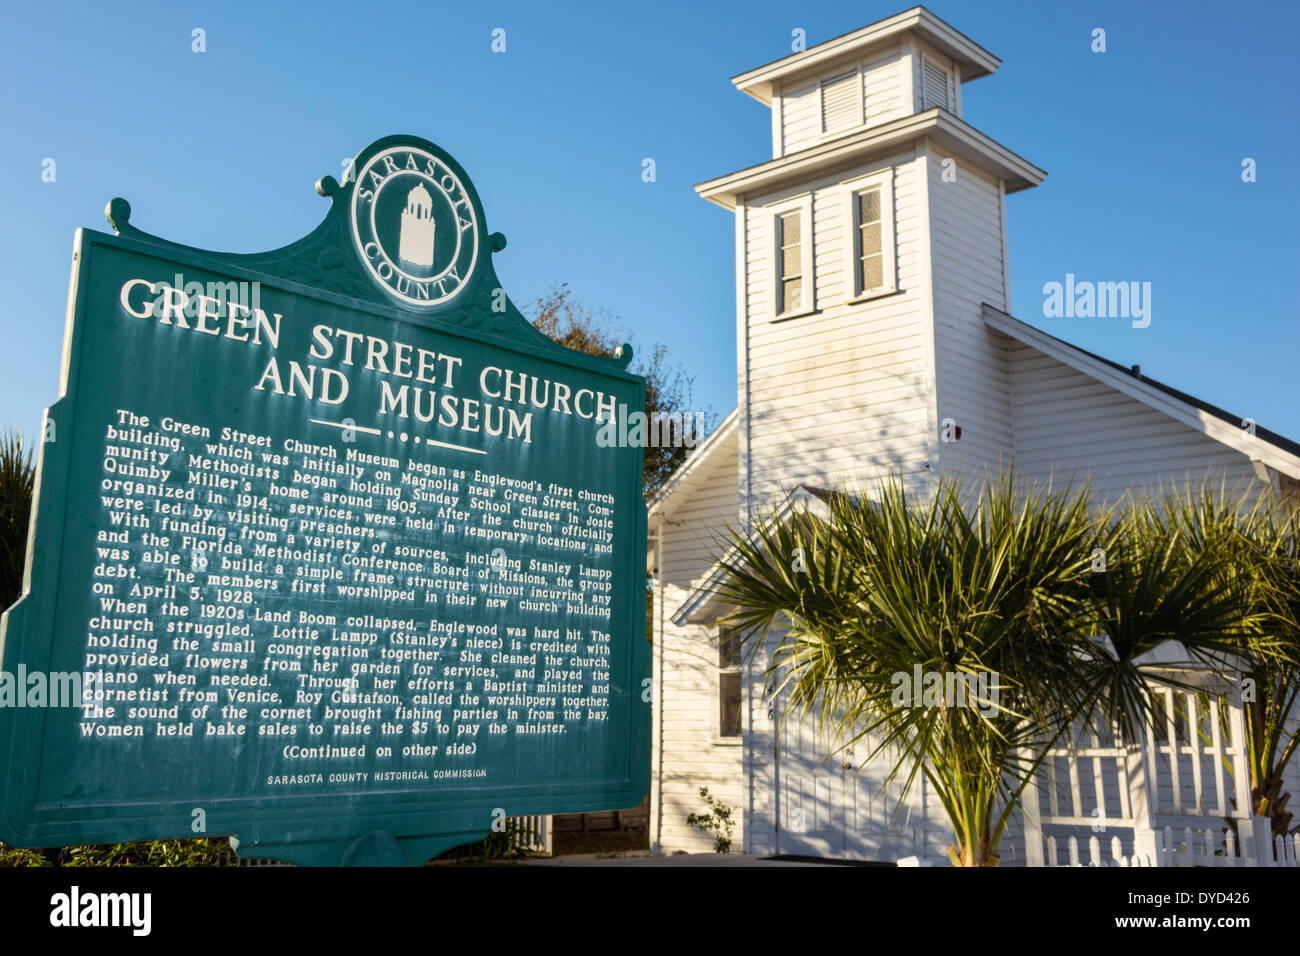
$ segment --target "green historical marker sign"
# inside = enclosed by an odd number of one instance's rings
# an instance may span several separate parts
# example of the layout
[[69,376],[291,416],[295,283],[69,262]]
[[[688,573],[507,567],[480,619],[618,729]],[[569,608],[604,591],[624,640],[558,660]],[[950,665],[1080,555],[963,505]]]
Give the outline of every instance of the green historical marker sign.
[[480,838],[505,816],[632,807],[648,789],[650,654],[644,636],[642,450],[597,442],[602,423],[644,405],[644,380],[625,371],[630,349],[613,361],[573,353],[536,333],[502,291],[491,260],[506,240],[487,231],[483,207],[464,169],[432,142],[402,135],[378,141],[357,157],[341,185],[328,176],[316,187],[333,205],[318,229],[289,247],[255,256],[203,252],[138,231],[123,199],[106,210],[117,235],[77,232],[60,393],[45,422],[24,593],[2,622],[0,840],[23,847],[234,833],[241,853],[311,863],[421,862],[448,847]]

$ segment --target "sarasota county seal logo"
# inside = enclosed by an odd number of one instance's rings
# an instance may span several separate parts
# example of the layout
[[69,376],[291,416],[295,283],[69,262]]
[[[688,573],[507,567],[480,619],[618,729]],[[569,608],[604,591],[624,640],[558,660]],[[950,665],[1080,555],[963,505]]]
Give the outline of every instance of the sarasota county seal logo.
[[479,224],[473,201],[460,177],[442,160],[427,151],[413,146],[399,146],[386,149],[369,158],[356,176],[351,205],[352,230],[357,249],[371,274],[395,297],[412,306],[430,306],[445,303],[455,296],[472,274],[478,257]]

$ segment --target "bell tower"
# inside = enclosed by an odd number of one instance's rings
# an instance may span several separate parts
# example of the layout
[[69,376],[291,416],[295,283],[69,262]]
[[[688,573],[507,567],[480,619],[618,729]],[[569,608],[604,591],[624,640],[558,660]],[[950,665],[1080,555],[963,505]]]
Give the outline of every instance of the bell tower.
[[941,471],[982,470],[1009,458],[1012,437],[1007,342],[982,322],[982,303],[1010,311],[1004,198],[1041,183],[1047,174],[975,128],[962,117],[962,86],[996,71],[999,59],[926,9],[919,6],[733,77],[733,85],[771,110],[772,159],[696,186],[700,195],[735,214],[741,510],[803,484],[836,486],[895,472],[922,484]]

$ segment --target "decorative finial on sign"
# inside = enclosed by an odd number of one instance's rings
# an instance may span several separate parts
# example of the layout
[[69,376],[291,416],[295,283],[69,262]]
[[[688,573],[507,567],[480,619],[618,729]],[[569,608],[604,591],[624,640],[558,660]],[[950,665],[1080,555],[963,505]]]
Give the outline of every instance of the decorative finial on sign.
[[627,343],[623,343],[615,349],[613,358],[618,361],[625,367],[630,363],[633,357],[633,349],[631,345]]
[[506,236],[499,232],[494,232],[489,237],[490,248],[494,253],[504,250],[507,244]]
[[120,235],[127,225],[131,215],[131,208],[126,199],[119,197],[115,197],[109,201],[105,208],[105,217],[112,228]]
[[325,175],[315,183],[315,190],[320,196],[325,197],[334,195],[340,188],[339,184],[333,176],[329,175]]

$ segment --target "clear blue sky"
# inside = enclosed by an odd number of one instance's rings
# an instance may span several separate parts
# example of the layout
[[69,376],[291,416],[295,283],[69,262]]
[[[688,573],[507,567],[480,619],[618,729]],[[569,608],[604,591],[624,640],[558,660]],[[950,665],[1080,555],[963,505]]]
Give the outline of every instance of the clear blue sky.
[[[421,134],[448,149],[468,171],[484,200],[489,226],[511,240],[495,262],[508,292],[522,308],[557,282],[567,282],[583,303],[618,314],[641,351],[660,341],[696,379],[696,404],[724,413],[735,405],[733,218],[694,195],[692,184],[771,158],[768,111],[730,86],[729,76],[789,53],[791,29],[803,27],[811,45],[899,11],[907,2],[575,5],[556,3],[83,3],[6,5],[0,18],[0,173],[7,186],[0,242],[0,421],[34,435],[42,409],[55,398],[73,231],[78,225],[107,230],[101,210],[113,195],[128,198],[138,227],[187,244],[242,253],[274,248],[308,233],[327,210],[311,184],[371,141],[394,131]],[[929,8],[1003,59],[1000,71],[963,87],[964,118],[1050,173],[1045,184],[1008,199],[1014,313],[1030,323],[1299,440],[1297,282],[1300,138],[1294,100],[1297,56],[1285,45],[1300,33],[1297,4],[935,2]],[[1152,323],[1140,330],[1123,320],[1044,318],[1042,286],[1069,272],[1081,279],[1152,282]],[[1242,157],[1258,160],[1258,182],[1241,182]],[[1092,28],[1107,30],[1107,53],[1089,51]],[[506,29],[506,53],[489,49],[494,27]],[[642,158],[656,159],[657,182],[642,182]],[[190,51],[194,27],[206,30],[206,53]],[[56,160],[56,182],[40,179],[45,157]]]

